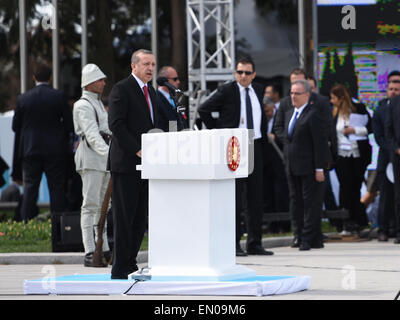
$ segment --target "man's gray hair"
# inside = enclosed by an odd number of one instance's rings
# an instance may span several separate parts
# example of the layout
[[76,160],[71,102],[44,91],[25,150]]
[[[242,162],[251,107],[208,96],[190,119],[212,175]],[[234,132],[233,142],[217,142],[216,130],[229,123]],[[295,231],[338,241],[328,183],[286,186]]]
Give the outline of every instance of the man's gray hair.
[[292,86],[296,84],[301,84],[304,88],[305,92],[310,93],[311,95],[312,91],[312,88],[310,84],[309,84],[307,80],[297,80],[290,85]]
[[263,104],[264,106],[268,105],[272,105],[275,106],[275,104],[271,98],[267,96],[264,96],[263,99]]
[[132,54],[131,59],[131,63],[133,63],[137,64],[139,62],[140,58],[139,59],[139,54],[153,54],[150,50],[144,49],[141,49],[137,50]]
[[164,66],[159,70],[158,75],[160,77],[164,77],[168,78],[169,70],[170,68],[175,69],[171,66]]

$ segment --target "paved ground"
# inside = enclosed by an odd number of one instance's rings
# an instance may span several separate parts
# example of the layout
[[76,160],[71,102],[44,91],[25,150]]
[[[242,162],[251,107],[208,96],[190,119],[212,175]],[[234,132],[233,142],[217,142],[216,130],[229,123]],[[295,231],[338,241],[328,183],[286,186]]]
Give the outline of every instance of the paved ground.
[[[316,249],[304,252],[286,246],[272,249],[276,255],[266,257],[258,256],[239,257],[236,263],[245,265],[255,270],[258,275],[307,275],[311,277],[311,286],[309,290],[287,295],[257,297],[179,296],[127,296],[121,295],[111,296],[28,296],[23,294],[23,280],[38,279],[51,275],[59,276],[63,275],[101,273],[110,272],[110,268],[86,268],[79,264],[0,264],[0,300],[82,300],[86,299],[129,300],[199,300],[203,299],[212,300],[227,299],[254,300],[393,300],[400,290],[400,245],[395,245],[392,241],[385,243],[373,241],[355,242],[326,243],[324,249]],[[145,262],[140,267],[147,266]]]

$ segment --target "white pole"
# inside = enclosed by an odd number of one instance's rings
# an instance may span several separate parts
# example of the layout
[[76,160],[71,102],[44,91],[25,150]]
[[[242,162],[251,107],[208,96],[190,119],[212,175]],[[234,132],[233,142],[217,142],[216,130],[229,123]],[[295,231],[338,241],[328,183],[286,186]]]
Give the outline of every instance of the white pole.
[[81,64],[82,68],[87,64],[88,58],[88,52],[87,31],[87,1],[85,0],[81,0],[81,26],[82,30],[81,37]]
[[58,0],[52,0],[53,10],[54,8],[53,17],[53,22],[54,24],[52,28],[52,50],[53,70],[53,87],[57,89],[59,88],[59,37],[58,28],[59,24],[58,17]]
[[313,68],[314,78],[316,79],[317,85],[317,92],[319,92],[318,79],[319,75],[318,54],[318,19],[317,6],[316,1],[313,1],[312,8],[313,29]]
[[20,77],[21,93],[27,92],[27,48],[26,25],[26,15],[25,0],[19,0],[19,28],[20,50]]
[[[157,42],[158,38],[157,29],[157,7],[156,0],[151,0],[151,20],[152,24],[151,45],[151,50],[155,57],[156,63],[157,69],[158,67],[158,53]],[[157,87],[156,77],[153,77],[153,82],[152,80],[153,87]]]
[[304,69],[305,65],[305,29],[304,4],[304,0],[298,0],[298,19],[299,39],[299,67]]

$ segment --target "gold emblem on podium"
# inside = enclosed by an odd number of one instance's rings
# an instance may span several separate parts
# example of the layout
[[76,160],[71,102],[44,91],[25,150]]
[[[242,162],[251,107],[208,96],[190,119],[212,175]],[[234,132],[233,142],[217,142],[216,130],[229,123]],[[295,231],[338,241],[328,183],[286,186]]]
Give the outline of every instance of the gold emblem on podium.
[[239,167],[241,154],[240,153],[240,147],[239,140],[234,136],[229,140],[228,144],[227,153],[227,160],[228,166],[230,170],[234,171]]

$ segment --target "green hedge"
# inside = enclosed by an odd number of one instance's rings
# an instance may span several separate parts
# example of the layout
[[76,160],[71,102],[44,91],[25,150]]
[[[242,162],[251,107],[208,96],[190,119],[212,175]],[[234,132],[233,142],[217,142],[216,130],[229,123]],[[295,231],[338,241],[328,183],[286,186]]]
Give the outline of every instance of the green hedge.
[[4,253],[17,252],[51,252],[51,223],[50,219],[43,221],[31,220],[27,223],[21,222],[15,222],[10,219],[4,222],[0,222],[0,252]]

